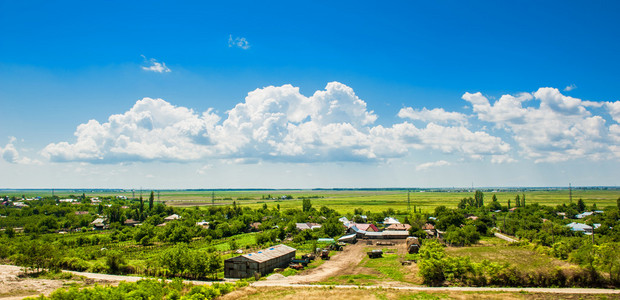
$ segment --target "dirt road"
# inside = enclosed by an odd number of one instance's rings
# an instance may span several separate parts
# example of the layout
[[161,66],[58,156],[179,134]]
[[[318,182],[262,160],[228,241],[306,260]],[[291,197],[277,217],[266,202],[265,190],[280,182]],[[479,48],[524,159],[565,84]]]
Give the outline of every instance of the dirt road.
[[[356,244],[346,246],[343,251],[339,252],[331,257],[330,259],[318,267],[313,269],[308,270],[294,276],[287,277],[286,282],[293,284],[301,284],[317,282],[335,275],[345,273],[347,269],[353,268],[357,266],[364,256],[364,246],[361,242]],[[285,281],[279,280],[280,284]],[[267,281],[260,281],[260,283],[265,282],[269,282]]]

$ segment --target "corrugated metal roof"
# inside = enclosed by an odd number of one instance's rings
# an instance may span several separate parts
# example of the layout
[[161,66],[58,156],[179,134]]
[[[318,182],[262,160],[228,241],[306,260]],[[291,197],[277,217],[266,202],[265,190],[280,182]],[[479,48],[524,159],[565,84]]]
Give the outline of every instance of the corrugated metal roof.
[[351,235],[346,235],[341,237],[337,240],[341,241],[339,240],[345,240],[352,239],[356,237],[356,234],[349,234]]
[[251,253],[242,255],[242,257],[258,262],[263,262],[285,255],[295,251],[297,249],[281,244],[269,248],[261,250],[255,253]]
[[370,237],[382,237],[403,236],[407,236],[409,232],[405,231],[384,231],[382,232],[367,232],[366,231],[365,236]]

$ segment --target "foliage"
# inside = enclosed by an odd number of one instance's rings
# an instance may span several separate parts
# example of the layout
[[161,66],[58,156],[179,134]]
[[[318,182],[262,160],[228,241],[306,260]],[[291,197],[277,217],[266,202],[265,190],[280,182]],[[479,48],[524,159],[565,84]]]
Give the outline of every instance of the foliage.
[[117,286],[98,286],[82,289],[74,287],[68,289],[62,288],[53,292],[48,296],[41,296],[37,298],[28,298],[33,299],[71,300],[75,299],[79,300],[102,299],[214,299],[219,296],[229,293],[237,288],[247,285],[243,281],[233,284],[225,283],[223,284],[215,283],[211,285],[198,285],[186,284],[179,280],[174,280],[168,283],[164,281],[142,279],[136,282],[122,282]]

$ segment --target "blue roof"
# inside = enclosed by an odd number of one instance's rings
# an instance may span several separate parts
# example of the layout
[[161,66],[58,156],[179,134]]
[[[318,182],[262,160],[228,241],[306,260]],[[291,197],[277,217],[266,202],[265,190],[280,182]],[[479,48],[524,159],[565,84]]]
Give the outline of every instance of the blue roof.
[[583,232],[587,230],[587,231],[591,231],[592,229],[592,227],[586,224],[572,222],[572,223],[565,225],[570,228],[571,228],[572,231],[576,231]]

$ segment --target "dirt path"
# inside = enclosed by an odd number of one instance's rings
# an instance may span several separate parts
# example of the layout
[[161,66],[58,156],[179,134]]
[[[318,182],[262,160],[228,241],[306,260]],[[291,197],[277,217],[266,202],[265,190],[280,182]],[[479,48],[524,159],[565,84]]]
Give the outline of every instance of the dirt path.
[[[309,270],[308,273],[290,277],[285,280],[264,280],[252,283],[254,287],[265,286],[295,288],[315,288],[324,289],[325,285],[304,284],[300,282],[318,281],[324,278],[338,274],[342,271],[356,266],[364,255],[363,251],[364,247],[361,243],[353,247],[347,246],[350,250],[341,252],[333,257],[331,261],[327,262],[313,270]],[[23,278],[18,278],[21,271],[20,267],[8,265],[0,265],[0,300],[15,300],[30,296],[36,296],[42,294],[49,295],[53,290],[76,282],[69,280],[55,280]],[[476,287],[435,287],[413,286],[398,286],[381,284],[372,286],[344,285],[329,286],[340,289],[357,289],[362,288],[367,289],[388,288],[411,291],[442,291],[465,292],[469,291],[480,292],[520,292],[564,294],[595,294],[620,295],[620,290],[587,288],[498,288]],[[81,272],[71,272],[91,279],[92,283],[105,284],[110,284],[114,285],[121,281],[137,281],[143,277],[126,276]],[[196,284],[209,284],[212,282],[200,281],[184,281]]]
[[[32,296],[37,296],[41,294],[49,295],[50,293],[59,288],[69,286],[73,284],[85,284],[83,282],[72,280],[57,280],[33,278],[19,276],[23,273],[21,267],[10,265],[0,265],[0,299],[5,300],[14,300]],[[106,281],[101,281],[91,280],[90,284],[98,283],[102,284],[109,283]]]
[[273,284],[304,284],[317,282],[335,275],[347,273],[347,270],[355,268],[365,255],[363,242],[351,245],[347,245],[342,252],[339,252],[331,257],[332,258],[316,268],[304,271],[300,274],[283,278],[279,278],[274,280],[259,281],[252,284],[256,286],[269,286]]

